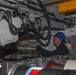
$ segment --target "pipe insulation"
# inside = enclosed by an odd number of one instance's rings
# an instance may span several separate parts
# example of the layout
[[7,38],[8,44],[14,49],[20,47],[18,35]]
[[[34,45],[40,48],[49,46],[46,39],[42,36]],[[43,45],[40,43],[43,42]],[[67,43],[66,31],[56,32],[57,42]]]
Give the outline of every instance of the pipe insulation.
[[71,70],[76,70],[76,60],[68,60],[65,65],[64,68],[64,70],[70,69]]
[[13,74],[11,70],[11,75],[61,75],[63,71],[64,70],[56,69],[45,68],[37,67],[29,67],[31,68],[24,66],[26,65],[23,65],[19,66],[19,67],[15,69],[14,73]]
[[[11,72],[7,74],[9,75],[76,75],[76,70],[68,70],[54,69],[49,68],[35,67],[30,67],[25,65],[21,65],[19,64],[15,66],[11,69],[10,70],[9,72]],[[3,75],[5,74],[0,74]]]
[[39,67],[30,67],[30,68],[23,65],[22,65],[18,67],[12,75],[35,75],[43,68]]

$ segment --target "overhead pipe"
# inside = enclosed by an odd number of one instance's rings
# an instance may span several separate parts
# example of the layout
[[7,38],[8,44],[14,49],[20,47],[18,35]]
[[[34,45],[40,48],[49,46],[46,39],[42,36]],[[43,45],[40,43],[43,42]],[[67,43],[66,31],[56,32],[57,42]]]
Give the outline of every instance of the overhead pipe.
[[39,4],[34,1],[30,0],[26,0],[27,2],[27,3],[35,5],[37,5]]
[[18,8],[11,6],[3,4],[0,3],[0,7],[2,7],[7,8],[13,10],[18,10]]
[[5,0],[4,0],[5,1],[11,4],[18,4],[14,2],[13,1]]

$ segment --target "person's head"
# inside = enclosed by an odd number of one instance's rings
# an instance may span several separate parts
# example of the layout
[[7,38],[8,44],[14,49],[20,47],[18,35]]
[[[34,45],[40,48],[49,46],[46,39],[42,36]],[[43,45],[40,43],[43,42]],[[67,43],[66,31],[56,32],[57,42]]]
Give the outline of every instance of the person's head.
[[62,42],[65,43],[65,34],[62,32],[57,32],[54,36],[53,42],[55,46],[59,46]]

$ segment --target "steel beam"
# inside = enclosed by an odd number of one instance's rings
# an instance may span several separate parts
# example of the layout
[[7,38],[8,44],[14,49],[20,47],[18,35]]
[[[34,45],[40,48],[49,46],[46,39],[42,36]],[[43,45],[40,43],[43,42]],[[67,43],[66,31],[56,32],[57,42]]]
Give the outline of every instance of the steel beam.
[[74,11],[76,11],[76,0],[72,0],[70,1],[57,4],[59,7],[59,8],[58,12],[61,13],[66,13]]

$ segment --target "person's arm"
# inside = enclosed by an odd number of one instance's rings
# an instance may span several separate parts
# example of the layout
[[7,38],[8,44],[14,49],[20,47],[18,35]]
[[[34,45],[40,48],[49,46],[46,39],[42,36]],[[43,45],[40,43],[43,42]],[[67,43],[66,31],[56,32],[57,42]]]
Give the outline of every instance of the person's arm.
[[42,48],[42,47],[38,45],[36,49],[42,56],[47,57],[51,56],[52,54],[52,52]]
[[60,49],[56,49],[52,51],[47,51],[49,50],[44,49],[40,46],[38,45],[36,49],[43,57],[48,57],[54,55],[62,55],[63,53],[63,51],[62,53]]
[[56,49],[52,51],[47,51],[49,50],[44,49],[40,46],[37,46],[37,50],[42,56],[47,57],[55,55],[64,55],[69,54],[68,48],[65,46],[63,45],[61,46]]
[[61,50],[57,49],[53,51],[52,54],[53,55],[63,55],[63,51],[62,53]]

